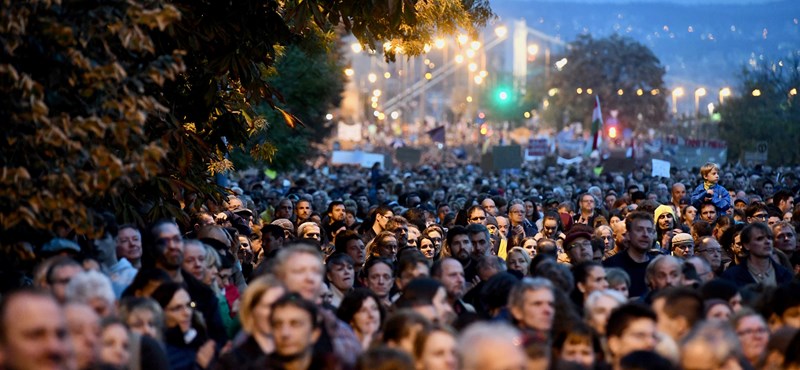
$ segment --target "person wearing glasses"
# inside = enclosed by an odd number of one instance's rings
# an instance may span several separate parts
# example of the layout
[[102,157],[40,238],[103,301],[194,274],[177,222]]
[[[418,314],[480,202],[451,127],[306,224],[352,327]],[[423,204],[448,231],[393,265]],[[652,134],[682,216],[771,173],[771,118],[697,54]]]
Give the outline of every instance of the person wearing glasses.
[[566,236],[564,243],[564,249],[568,256],[570,262],[573,266],[585,262],[592,261],[593,257],[593,252],[591,243],[592,235],[592,229],[583,225],[575,225]]
[[731,321],[735,331],[740,341],[743,354],[748,363],[754,367],[758,365],[766,351],[770,336],[770,332],[765,319],[759,314],[748,308],[744,308],[734,315]]
[[387,223],[394,215],[392,209],[386,205],[379,205],[362,224],[359,229],[359,233],[361,234],[363,240],[370,241],[373,239],[383,231],[384,231]]
[[745,219],[748,224],[756,222],[761,222],[766,223],[768,219],[768,212],[766,204],[759,202],[753,202],[745,208]]
[[593,226],[595,219],[599,214],[595,211],[596,203],[595,197],[591,194],[587,192],[580,195],[579,200],[579,212],[573,217],[575,224],[582,224],[586,225]]
[[[513,201],[511,205],[508,208],[508,213],[510,224],[508,235],[508,239],[511,240],[516,236],[519,241],[528,236],[535,236],[538,231],[536,226],[525,217],[525,207],[523,202],[519,201]],[[513,246],[519,246],[519,243],[514,243]]]
[[722,248],[718,240],[712,236],[705,236],[700,238],[700,241],[696,247],[695,253],[698,257],[702,258],[708,262],[717,277],[721,274],[722,258]]
[[169,359],[170,368],[178,370],[199,368],[204,369],[210,366],[216,352],[216,343],[210,337],[206,327],[195,311],[195,304],[189,293],[180,283],[171,282],[163,284],[153,292],[153,298],[159,303],[164,313],[164,337],[165,349]]
[[672,248],[672,255],[676,257],[684,260],[689,258],[694,255],[694,241],[691,235],[687,233],[678,233],[673,236],[671,240]]
[[542,226],[542,230],[535,234],[534,237],[537,243],[543,239],[549,239],[555,241],[558,248],[562,248],[564,239],[567,237],[561,230],[561,220],[558,213],[554,211],[547,211],[543,217]]
[[469,208],[467,212],[467,220],[468,224],[479,224],[486,225],[487,214],[483,207],[478,205],[476,205]]

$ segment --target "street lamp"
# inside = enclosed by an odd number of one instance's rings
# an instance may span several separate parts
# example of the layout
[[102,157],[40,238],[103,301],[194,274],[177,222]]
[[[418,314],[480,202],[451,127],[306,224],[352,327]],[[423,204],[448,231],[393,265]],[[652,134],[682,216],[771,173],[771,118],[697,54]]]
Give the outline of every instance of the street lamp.
[[528,54],[533,55],[534,55],[538,54],[539,48],[540,47],[536,44],[532,44],[527,47]]
[[696,89],[694,93],[695,101],[695,114],[699,116],[699,103],[700,97],[706,96],[707,92],[705,88],[701,87],[701,88]]
[[672,91],[672,100],[673,114],[677,114],[677,99],[678,97],[682,97],[685,93],[683,88],[682,87],[678,87]]
[[752,92],[752,96],[757,97],[761,96],[761,92],[760,89],[754,89]]
[[498,26],[500,27],[495,28],[495,33],[499,38],[503,38],[507,35],[508,31],[507,27],[503,26]]
[[445,40],[442,38],[438,38],[434,41],[434,44],[438,50],[444,48],[445,44]]
[[719,94],[719,100],[720,104],[723,104],[724,98],[731,96],[731,89],[727,87],[720,89]]
[[557,66],[558,71],[561,71],[568,62],[568,59],[565,57],[555,63],[556,68]]
[[356,42],[350,45],[353,52],[357,54],[361,52],[363,49],[362,45],[360,43]]

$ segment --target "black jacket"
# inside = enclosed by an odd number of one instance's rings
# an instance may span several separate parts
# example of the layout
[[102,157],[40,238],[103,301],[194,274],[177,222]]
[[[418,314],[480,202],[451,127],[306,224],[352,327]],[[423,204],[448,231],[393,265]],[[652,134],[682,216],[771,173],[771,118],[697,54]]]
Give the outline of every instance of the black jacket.
[[[741,264],[730,267],[723,273],[721,277],[734,283],[739,287],[757,283],[750,273],[747,267],[749,260],[745,260]],[[769,259],[775,271],[776,283],[779,285],[791,281],[793,277],[792,273],[784,267],[776,263],[773,259]]]

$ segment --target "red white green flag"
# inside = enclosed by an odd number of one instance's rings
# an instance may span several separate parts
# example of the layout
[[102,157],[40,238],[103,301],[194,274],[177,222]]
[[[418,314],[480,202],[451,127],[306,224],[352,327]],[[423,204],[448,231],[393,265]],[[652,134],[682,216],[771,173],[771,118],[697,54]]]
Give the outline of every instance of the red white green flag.
[[593,141],[592,150],[597,150],[599,145],[600,139],[600,134],[602,130],[603,123],[603,119],[599,100],[599,96],[596,95],[596,99],[592,116],[592,129]]

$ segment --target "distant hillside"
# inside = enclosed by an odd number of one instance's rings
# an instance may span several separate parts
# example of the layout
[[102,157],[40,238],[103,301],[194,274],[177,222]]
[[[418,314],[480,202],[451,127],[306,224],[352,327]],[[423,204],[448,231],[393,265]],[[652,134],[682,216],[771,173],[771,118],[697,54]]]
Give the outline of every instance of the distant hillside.
[[623,3],[619,2],[603,4],[571,2],[494,0],[492,4],[493,9],[504,20],[525,18],[529,26],[567,41],[573,40],[580,33],[590,33],[597,38],[616,32],[633,38],[651,48],[667,69],[667,80],[669,84],[692,85],[703,85],[711,88],[735,84],[738,73],[744,66],[761,58],[770,59],[784,58],[793,53],[800,54],[800,0],[785,0],[768,3],[733,5],[686,5],[663,3]]

